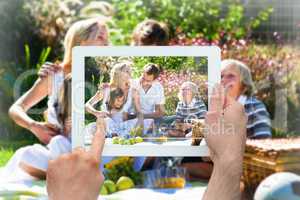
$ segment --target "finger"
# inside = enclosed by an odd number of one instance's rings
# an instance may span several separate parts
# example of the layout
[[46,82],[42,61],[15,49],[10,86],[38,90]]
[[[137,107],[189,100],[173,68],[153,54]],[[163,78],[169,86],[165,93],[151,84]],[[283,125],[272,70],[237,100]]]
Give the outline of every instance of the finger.
[[103,117],[97,118],[96,127],[97,125],[97,130],[101,131],[106,132],[106,124],[104,118],[106,116],[101,116]]
[[81,147],[77,147],[73,149],[73,153],[77,154],[81,154],[85,152],[85,149]]
[[218,84],[217,83],[213,89],[211,96],[210,101],[209,111],[214,112],[216,112],[221,113],[223,108],[224,98],[224,91],[222,87]]
[[53,67],[46,67],[40,70],[42,71],[46,74],[52,74],[57,72],[58,70]]
[[223,86],[219,85],[218,88],[218,93],[219,99],[217,112],[222,113],[224,108],[225,100],[225,90]]
[[46,127],[52,131],[57,132],[61,129],[57,126],[49,123],[48,123],[44,125],[46,126]]
[[56,72],[61,70],[62,69],[60,65],[53,65],[53,70]]
[[105,132],[102,130],[100,130],[97,128],[96,132],[93,138],[91,147],[90,152],[96,161],[99,162],[101,161],[101,157],[103,149],[105,142]]
[[48,76],[50,73],[50,75],[56,72],[54,71],[53,71],[43,68],[45,69],[41,69],[38,73],[39,77],[43,78],[44,77]]
[[45,62],[43,66],[46,65],[54,65],[54,63],[50,62],[46,61],[48,62]]
[[39,71],[38,74],[39,77],[42,78],[46,76],[46,75],[43,71]]

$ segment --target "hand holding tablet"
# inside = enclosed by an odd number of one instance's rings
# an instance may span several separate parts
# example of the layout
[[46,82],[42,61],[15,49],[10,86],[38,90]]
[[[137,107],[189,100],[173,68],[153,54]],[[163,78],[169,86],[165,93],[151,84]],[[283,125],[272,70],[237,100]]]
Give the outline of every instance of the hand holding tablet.
[[90,150],[87,151],[80,147],[74,149],[72,153],[63,155],[56,159],[49,162],[49,167],[47,171],[47,191],[50,199],[61,200],[66,199],[83,200],[81,199],[90,200],[94,200],[98,198],[99,194],[99,190],[104,180],[104,177],[102,173],[99,169],[99,165],[101,161],[102,149],[103,151],[105,134],[103,125],[103,121],[99,120],[97,122],[97,127]]

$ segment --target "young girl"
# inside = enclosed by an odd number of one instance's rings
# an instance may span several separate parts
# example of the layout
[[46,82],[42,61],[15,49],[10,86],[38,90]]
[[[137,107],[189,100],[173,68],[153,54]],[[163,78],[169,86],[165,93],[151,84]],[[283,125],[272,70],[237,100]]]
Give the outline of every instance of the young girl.
[[[109,98],[105,101],[103,102],[105,106],[103,106],[103,110],[102,112],[106,113],[106,118],[105,118],[107,129],[107,137],[119,136],[124,137],[128,136],[130,131],[134,128],[139,126],[139,123],[137,117],[136,119],[124,120],[123,110],[122,109],[125,104],[125,95],[122,89],[118,88],[112,88],[109,94]],[[152,127],[152,124],[153,120],[147,119],[145,119],[144,122],[144,133],[146,133],[148,129]]]

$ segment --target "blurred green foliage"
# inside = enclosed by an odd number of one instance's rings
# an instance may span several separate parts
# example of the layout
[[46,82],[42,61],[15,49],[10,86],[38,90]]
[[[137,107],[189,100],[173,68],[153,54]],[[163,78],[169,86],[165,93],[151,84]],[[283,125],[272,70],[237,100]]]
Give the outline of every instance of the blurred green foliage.
[[[36,69],[47,60],[54,61],[61,59],[63,55],[62,43],[66,30],[77,20],[98,16],[107,17],[111,34],[110,40],[113,45],[125,45],[130,44],[132,31],[136,25],[146,19],[152,18],[167,24],[170,30],[171,39],[185,37],[190,39],[190,43],[181,42],[187,45],[204,45],[216,44],[222,46],[223,52],[223,58],[227,57],[239,59],[248,64],[252,70],[254,78],[258,82],[266,80],[274,73],[280,74],[284,71],[292,71],[291,66],[299,66],[295,61],[294,48],[288,53],[280,52],[281,46],[275,47],[271,45],[265,46],[256,46],[255,41],[240,48],[240,44],[233,43],[240,40],[248,40],[255,29],[259,27],[261,23],[269,19],[273,9],[267,6],[258,12],[257,16],[253,18],[246,18],[242,0],[154,0],[108,0],[104,2],[89,0],[54,0],[50,1],[44,0],[12,0],[8,1],[0,1],[0,36],[1,40],[0,47],[0,111],[5,114],[0,116],[0,136],[14,139],[35,138],[30,134],[23,134],[27,131],[14,124],[6,114],[9,106],[15,101],[12,87],[19,76],[27,70]],[[192,63],[184,64],[183,60],[165,60],[159,57],[156,61],[146,58],[136,62],[135,78],[139,75],[145,63],[150,62],[158,62],[166,69],[180,71]],[[289,112],[289,130],[297,130],[300,119],[297,113],[300,107],[295,92],[291,85],[289,92],[289,110],[294,112]],[[264,100],[272,114],[274,108],[274,92],[278,86],[278,81],[270,87],[264,89],[258,96]],[[30,88],[37,76],[33,75],[23,81],[22,94]],[[92,69],[90,78],[95,85],[101,81]],[[167,100],[172,105],[169,110],[173,110],[177,100],[175,96]],[[291,82],[281,79],[280,87],[288,87]],[[47,101],[43,101],[36,107],[45,107]],[[108,72],[104,70],[100,73],[106,73],[105,82],[109,79]],[[42,115],[33,115],[37,119],[42,119]],[[209,41],[204,44],[202,40]],[[230,47],[223,49],[226,45]],[[178,45],[174,41],[173,45]]]
[[115,9],[115,14],[112,19],[115,23],[115,28],[112,35],[113,43],[118,44],[130,44],[131,34],[135,26],[142,21],[146,19],[154,19],[165,23],[169,26],[171,38],[172,38],[181,33],[185,33],[189,37],[193,37],[200,34],[200,35],[209,40],[219,40],[221,32],[225,34],[227,38],[235,38],[239,39],[251,36],[251,31],[259,26],[262,21],[266,21],[274,10],[270,7],[267,7],[259,12],[255,18],[247,18],[245,15],[245,11],[241,0],[207,0],[203,1],[179,0],[154,0],[150,1],[144,0],[127,0],[123,1],[117,0],[111,0],[112,3]]

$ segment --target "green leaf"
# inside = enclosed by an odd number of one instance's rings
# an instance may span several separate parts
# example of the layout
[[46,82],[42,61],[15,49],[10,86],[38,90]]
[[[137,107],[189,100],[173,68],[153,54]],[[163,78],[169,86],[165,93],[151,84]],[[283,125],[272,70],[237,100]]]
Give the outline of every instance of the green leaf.
[[39,59],[39,60],[36,66],[38,70],[44,63],[45,63],[51,51],[51,47],[47,47],[46,49],[44,48],[41,53]]
[[28,44],[25,44],[24,48],[25,50],[25,60],[26,68],[30,69],[29,68],[31,67],[30,62],[31,57],[30,59],[31,56],[30,53],[30,49]]

